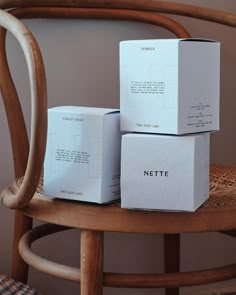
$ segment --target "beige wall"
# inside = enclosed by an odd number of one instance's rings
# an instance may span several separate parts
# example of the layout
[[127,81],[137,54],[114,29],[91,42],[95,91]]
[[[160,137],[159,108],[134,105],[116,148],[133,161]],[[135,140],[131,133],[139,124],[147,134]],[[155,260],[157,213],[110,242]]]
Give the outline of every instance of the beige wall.
[[[171,37],[166,31],[157,29],[152,26],[123,22],[108,23],[104,21],[64,21],[66,22],[38,20],[37,21],[26,21],[41,45],[47,72],[49,100],[49,106],[65,104],[72,104],[109,107],[119,107],[118,41],[126,39]],[[236,75],[236,56],[235,52],[236,40],[236,29],[229,28],[201,21],[192,20],[182,17],[175,17],[188,26],[193,36],[217,39],[222,42],[221,77],[221,131],[212,135],[211,157],[213,161],[220,163],[229,163],[236,164],[236,157],[234,153],[236,146],[233,121],[236,107],[235,99],[236,87],[235,79]],[[162,253],[163,249],[161,236],[114,234],[110,233],[105,235],[105,271],[163,271],[163,260]],[[182,235],[182,270],[193,269],[200,267],[216,266],[236,260],[235,248],[236,241],[211,233],[212,234]],[[36,247],[39,252],[48,257],[68,264],[79,265],[79,231],[73,231],[57,235],[55,239],[51,237],[45,242],[39,242]],[[22,53],[14,40],[8,37],[8,49],[11,67],[14,66],[13,73],[22,101],[23,106],[29,126],[30,103],[27,72]],[[2,102],[0,102],[0,148],[1,152],[0,161],[0,189],[10,182],[13,174],[8,133]],[[1,216],[0,231],[1,246],[0,251],[0,272],[9,274],[12,223],[13,219],[13,213],[0,205]],[[50,278],[33,270],[30,273],[30,283],[41,290],[45,295],[50,294],[79,294],[79,287],[75,284],[64,282]],[[194,0],[188,1],[186,0],[182,2],[207,6],[236,13],[236,0],[204,0],[198,1]],[[163,290],[155,291],[106,289],[104,294],[119,295],[163,294]],[[190,289],[183,290],[184,294],[190,294]],[[201,294],[197,290],[195,294]],[[74,35],[70,34],[73,29]]]

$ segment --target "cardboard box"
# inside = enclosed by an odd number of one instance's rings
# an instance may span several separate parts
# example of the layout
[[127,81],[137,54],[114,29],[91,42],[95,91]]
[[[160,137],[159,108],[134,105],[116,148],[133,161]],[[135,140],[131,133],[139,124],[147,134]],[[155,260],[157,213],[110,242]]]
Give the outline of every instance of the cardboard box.
[[121,207],[126,208],[177,211],[194,211],[208,198],[209,192],[209,133],[204,133],[195,135],[179,136],[174,136],[147,134],[127,134],[122,137],[121,168]]
[[182,134],[203,132],[215,130],[219,129],[220,62],[220,43],[215,41],[196,39],[166,39],[164,40],[142,40],[124,41],[120,43],[120,89],[121,123],[121,130],[133,132],[172,134]]
[[121,143],[120,122],[120,115],[117,110],[111,109],[65,106],[53,108],[48,110],[48,138],[44,169],[44,191],[46,195],[59,198],[101,203],[105,203],[120,198],[120,147]]

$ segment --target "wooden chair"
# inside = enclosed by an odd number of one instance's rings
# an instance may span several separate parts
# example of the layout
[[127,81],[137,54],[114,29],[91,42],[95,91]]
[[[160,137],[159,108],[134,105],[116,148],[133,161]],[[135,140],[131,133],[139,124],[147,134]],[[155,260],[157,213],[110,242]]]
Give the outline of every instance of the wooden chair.
[[[0,274],[0,294],[7,295],[15,294],[24,295],[39,295],[39,292],[36,290],[31,288],[23,283],[8,277],[4,275]],[[1,14],[0,21],[1,25],[2,25],[8,29],[9,31],[14,30],[15,26],[14,27],[14,20],[7,13],[3,12]],[[22,33],[18,34],[18,38],[21,38],[23,42],[29,49],[30,47],[30,43],[29,45],[28,41],[24,41],[25,37],[22,38],[22,36],[20,35],[24,32],[20,32]],[[13,22],[11,25],[12,20]]]
[[[40,178],[44,161],[47,127],[47,93],[44,66],[39,47],[31,33],[18,19],[25,18],[62,18],[117,19],[144,22],[163,27],[171,31],[178,37],[185,38],[191,35],[179,23],[158,13],[178,14],[219,23],[232,27],[236,27],[236,15],[215,10],[176,3],[169,3],[164,1],[120,0],[103,1],[95,0],[43,0],[39,1],[27,0],[0,0],[0,7],[8,12],[0,11],[0,78],[0,86],[6,110],[11,137],[16,179],[12,185],[1,193],[3,202],[7,207],[16,209],[13,259],[12,270],[12,277],[26,283],[27,277],[27,264],[31,265],[39,270],[57,277],[80,283],[81,295],[101,295],[103,286],[123,287],[166,288],[166,294],[170,295],[179,294],[179,287],[211,283],[229,279],[236,277],[236,263],[219,268],[188,272],[179,272],[179,249],[180,233],[211,232],[222,232],[233,236],[236,228],[236,197],[235,193],[236,169],[231,167],[212,165],[211,170],[211,191],[209,200],[198,210],[194,213],[183,213],[135,211],[121,209],[119,204],[100,206],[78,202],[47,199],[42,194]],[[105,231],[133,233],[141,233],[164,234],[165,252],[165,274],[133,274],[107,273],[103,272],[103,236]],[[80,269],[70,267],[46,260],[32,252],[31,245],[36,240],[45,236],[69,228],[81,228],[81,265]],[[24,52],[29,71],[32,103],[31,138],[28,142],[25,124],[18,97],[8,66],[4,44],[6,30],[10,31],[19,42]],[[32,229],[32,218],[44,221],[46,224]]]

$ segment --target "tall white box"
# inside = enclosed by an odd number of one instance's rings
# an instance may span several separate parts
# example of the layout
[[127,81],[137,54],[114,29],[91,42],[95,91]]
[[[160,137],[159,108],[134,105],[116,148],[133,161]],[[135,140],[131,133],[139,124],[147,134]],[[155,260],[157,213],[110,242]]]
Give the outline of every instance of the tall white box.
[[100,203],[105,203],[120,198],[120,150],[121,146],[120,119],[119,111],[112,109],[64,106],[48,109],[48,137],[44,167],[44,191],[46,195],[59,198]]
[[122,135],[121,170],[121,207],[126,208],[177,211],[194,211],[208,198],[209,192],[209,133],[198,134],[183,136],[174,136],[147,134],[134,134]]
[[121,130],[133,132],[170,134],[182,134],[203,132],[215,130],[219,130],[219,107],[220,85],[220,43],[215,41],[196,39],[164,39],[162,40],[142,40],[122,41],[120,44],[120,96]]

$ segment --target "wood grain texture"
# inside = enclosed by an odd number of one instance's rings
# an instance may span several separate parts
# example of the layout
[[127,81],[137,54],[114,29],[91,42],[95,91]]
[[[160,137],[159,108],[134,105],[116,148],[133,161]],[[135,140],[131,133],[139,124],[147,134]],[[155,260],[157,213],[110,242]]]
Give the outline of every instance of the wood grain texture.
[[72,281],[76,282],[80,282],[80,269],[76,268],[77,267],[72,267],[51,261],[50,261],[43,257],[41,257],[32,252],[31,247],[32,243],[37,240],[43,237],[62,231],[69,229],[69,228],[52,224],[45,224],[39,226],[31,231],[24,234],[20,241],[19,246],[19,251],[22,257],[27,264],[32,266],[38,270],[47,274],[55,277]]
[[152,212],[121,209],[118,205],[108,206],[90,205],[81,203],[58,200],[53,200],[37,195],[32,200],[29,205],[20,211],[24,214],[46,222],[86,229],[121,232],[152,233],[180,233],[222,231],[236,228],[235,212],[235,208],[220,209],[205,209],[199,210],[194,213],[187,213],[181,212],[177,213],[163,212]]
[[[168,273],[176,273],[180,271],[180,234],[164,234],[164,260],[165,272]],[[168,295],[179,295],[179,288],[167,288],[165,294]]]
[[22,19],[29,18],[63,18],[67,19],[71,18],[84,19],[96,19],[119,20],[123,20],[136,21],[153,24],[165,28],[173,33],[180,38],[186,38],[190,37],[189,32],[180,24],[172,19],[168,17],[157,14],[150,12],[130,10],[115,9],[101,8],[98,9],[94,8],[72,8],[50,7],[52,8],[44,7],[32,7],[28,8],[24,8],[12,10],[11,13],[15,16]]
[[150,0],[115,0],[111,1],[97,0],[43,0],[39,1],[31,0],[0,0],[0,8],[4,9],[8,9],[18,7],[37,7],[41,6],[50,7],[87,7],[110,8],[115,8],[140,10],[174,14],[187,16],[192,18],[196,18],[219,23],[235,27],[236,25],[236,16],[233,14],[213,9],[200,7],[198,6],[181,3],[175,3],[166,1]]
[[[91,288],[101,292],[101,285],[103,280],[103,285],[108,287],[131,288],[157,288],[168,287],[170,292],[178,292],[178,287],[185,286],[199,285],[217,282],[222,280],[234,278],[236,274],[236,263],[229,265],[216,268],[189,272],[176,272],[176,265],[168,266],[169,273],[157,273],[145,274],[119,273],[102,272],[102,262],[103,236],[101,232],[86,230],[82,230],[81,243],[81,271],[75,268],[62,265],[45,259],[32,252],[31,248],[31,244],[38,239],[53,233],[67,229],[64,227],[54,225],[44,224],[26,233],[20,243],[20,251],[28,263],[40,270],[55,276],[62,277],[66,277],[66,279],[76,282],[84,281],[83,294],[90,294],[90,282],[94,281]],[[176,239],[175,235],[171,237],[169,235],[169,241]],[[97,274],[97,264],[100,271]],[[101,273],[103,273],[103,278],[101,278]]]
[[25,283],[27,283],[28,275],[28,265],[22,258],[19,253],[18,247],[20,240],[24,234],[30,230],[31,230],[32,226],[32,218],[29,217],[20,213],[21,212],[15,211],[14,230],[13,245],[12,252],[11,273],[11,277],[16,280]]
[[23,115],[19,99],[14,83],[12,79],[7,61],[6,54],[5,42],[6,34],[6,30],[0,27],[0,82],[0,88],[2,95],[4,105],[6,112],[8,123],[11,139],[12,149],[15,177],[19,177],[25,174],[27,163],[29,150],[29,146],[27,133]]
[[197,271],[189,272],[167,273],[159,274],[122,274],[106,273],[104,276],[104,286],[110,287],[129,288],[175,288],[200,285],[208,284],[231,279],[235,278],[236,274],[236,263],[227,266],[206,270]]
[[81,262],[81,269],[80,267],[81,275],[81,294],[86,295],[102,295],[103,291],[103,242],[104,236],[103,232],[97,231],[85,230],[81,230],[81,256],[80,254]]
[[[29,77],[31,90],[31,107],[32,111],[30,148],[27,165],[25,173],[25,179],[17,196],[12,195],[10,190],[6,189],[2,194],[3,203],[10,208],[17,208],[24,207],[32,197],[37,187],[43,165],[46,146],[47,122],[47,97],[45,72],[41,54],[38,45],[33,36],[23,23],[5,11],[0,11],[0,26],[8,30],[18,41],[24,53],[29,73]],[[8,67],[5,66],[6,72],[6,77],[3,70],[1,78],[2,81],[0,85],[3,96],[3,100],[10,105],[7,109],[7,113],[11,113],[12,116],[8,115],[11,135],[15,140],[12,140],[13,150],[18,149],[17,158],[13,158],[16,162],[15,167],[17,167],[18,160],[20,164],[18,172],[24,170],[25,166],[25,158],[28,151],[26,138],[24,124],[20,124],[21,128],[23,125],[23,137],[21,137],[21,133],[18,128],[18,120],[13,119],[16,117],[22,120],[22,113],[20,107],[15,104],[16,97],[15,90],[13,95],[6,90],[13,82],[6,80],[9,78]],[[2,33],[1,42],[3,42],[4,33]],[[20,156],[21,152],[23,156],[23,161]],[[11,109],[11,105],[17,106]],[[0,57],[4,58],[5,54]],[[24,143],[20,144],[23,139]]]
[[[208,232],[227,231],[234,230],[236,226],[235,211],[236,213],[236,167],[231,167],[219,165],[211,165],[211,188],[210,197],[195,213],[187,212],[173,212],[153,211],[131,210],[120,208],[120,203],[102,205],[90,204],[79,202],[45,198],[42,194],[42,184],[32,200],[26,208],[20,210],[22,213],[48,222],[85,229],[120,232],[160,233],[169,234],[187,233],[194,232]],[[13,193],[17,193],[21,184],[20,178],[12,187]]]

